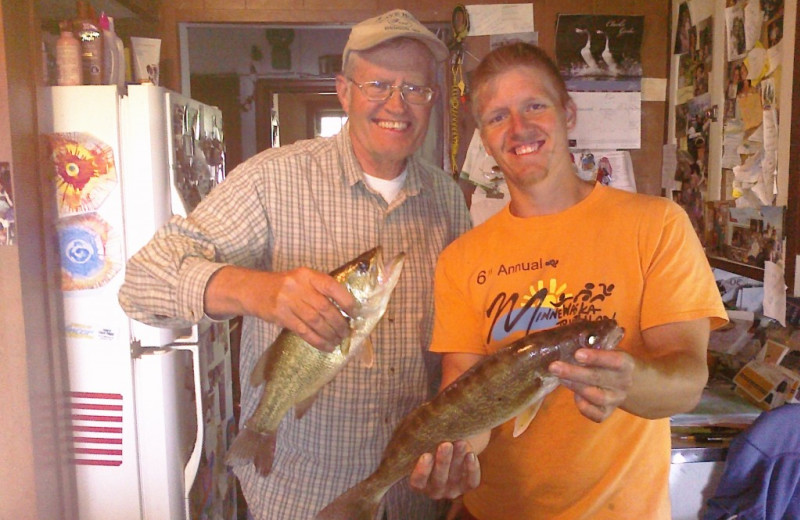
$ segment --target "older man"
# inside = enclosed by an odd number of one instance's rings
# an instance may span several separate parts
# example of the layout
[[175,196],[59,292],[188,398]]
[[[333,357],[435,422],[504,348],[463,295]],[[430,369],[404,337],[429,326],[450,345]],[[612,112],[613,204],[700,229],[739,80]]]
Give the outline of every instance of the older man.
[[[396,423],[437,388],[439,373],[438,358],[427,353],[433,324],[433,267],[440,250],[471,226],[461,190],[445,172],[414,155],[426,137],[432,105],[439,94],[435,82],[437,64],[449,54],[442,42],[406,11],[395,10],[355,25],[343,53],[343,70],[336,80],[338,97],[349,119],[342,133],[263,152],[238,167],[185,219],[175,217],[129,263],[119,300],[131,317],[158,326],[172,326],[237,315],[245,316],[241,343],[242,419],[252,415],[261,393],[247,382],[252,369],[282,328],[291,329],[317,348],[328,351],[348,333],[348,324],[340,311],[353,312],[355,301],[327,272],[375,245],[381,245],[387,258],[405,252],[405,269],[381,324],[371,333],[376,357],[372,369],[351,362],[320,394],[311,409],[300,419],[285,417],[278,432],[274,463],[269,475],[261,476],[252,464],[236,468],[251,515],[258,520],[307,520],[343,491],[373,471]],[[399,485],[386,497],[385,518],[401,520],[435,518],[438,504]]]

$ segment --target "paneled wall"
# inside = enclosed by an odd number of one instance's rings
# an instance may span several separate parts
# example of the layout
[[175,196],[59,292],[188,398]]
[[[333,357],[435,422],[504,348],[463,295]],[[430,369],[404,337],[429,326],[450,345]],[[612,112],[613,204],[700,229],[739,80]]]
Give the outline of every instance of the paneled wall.
[[[304,24],[350,24],[395,8],[407,9],[423,22],[450,22],[452,10],[458,3],[452,1],[410,0],[178,0],[164,3],[161,14],[161,29],[164,85],[176,90],[180,90],[178,35],[178,24],[182,22]],[[668,2],[654,2],[646,0],[534,0],[534,29],[539,32],[539,44],[550,53],[554,51],[555,27],[558,14],[641,15],[645,17],[642,55],[643,77],[667,80],[669,62],[670,10]],[[664,100],[644,102],[642,108],[642,148],[631,152],[638,190],[645,193],[660,194],[662,146],[664,142],[666,105]],[[488,42],[479,38],[468,38],[467,45],[472,55],[481,56],[488,48]],[[470,121],[465,117],[462,135],[471,135]],[[499,4],[512,2],[492,1],[475,1],[468,4]],[[464,65],[467,70],[475,65],[467,60]]]
[[40,69],[31,65],[40,56],[39,45],[40,39],[31,2],[27,0],[0,0],[0,163],[6,163],[11,173],[11,186],[3,186],[13,191],[16,234],[12,244],[0,244],[0,383],[4,392],[0,404],[0,520],[73,519],[77,517],[74,500],[73,467],[67,464],[68,452],[64,447],[61,426],[67,414],[63,407],[66,367],[58,341],[59,333],[54,309],[58,301],[55,237],[45,232],[43,206],[39,180],[36,117],[36,82]]

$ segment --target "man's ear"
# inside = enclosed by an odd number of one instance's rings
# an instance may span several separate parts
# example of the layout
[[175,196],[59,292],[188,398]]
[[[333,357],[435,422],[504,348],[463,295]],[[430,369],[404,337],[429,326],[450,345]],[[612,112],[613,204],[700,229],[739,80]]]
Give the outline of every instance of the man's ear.
[[344,112],[349,114],[349,102],[350,86],[349,81],[345,78],[343,74],[337,74],[335,80],[337,96]]
[[564,106],[565,112],[565,117],[567,129],[570,130],[574,129],[577,123],[577,108],[575,103],[570,96]]

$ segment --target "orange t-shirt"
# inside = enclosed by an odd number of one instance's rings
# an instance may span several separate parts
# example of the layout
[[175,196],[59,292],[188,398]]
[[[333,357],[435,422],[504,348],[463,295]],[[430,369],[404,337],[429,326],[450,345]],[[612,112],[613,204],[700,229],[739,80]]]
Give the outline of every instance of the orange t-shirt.
[[[668,199],[627,193],[597,184],[586,200],[558,214],[521,219],[505,209],[451,244],[440,256],[436,274],[436,318],[431,351],[489,354],[526,333],[579,319],[615,318],[627,333],[618,347],[635,355],[641,344],[641,331],[660,324],[709,317],[716,328],[727,319],[716,284],[700,243],[684,210]],[[489,445],[480,456],[482,485],[465,496],[465,505],[480,520],[653,519],[670,520],[668,485],[670,461],[669,419],[649,420],[618,410],[599,425],[579,414],[570,391],[560,386],[546,398],[534,421],[519,438],[512,438],[513,421],[494,429]]]

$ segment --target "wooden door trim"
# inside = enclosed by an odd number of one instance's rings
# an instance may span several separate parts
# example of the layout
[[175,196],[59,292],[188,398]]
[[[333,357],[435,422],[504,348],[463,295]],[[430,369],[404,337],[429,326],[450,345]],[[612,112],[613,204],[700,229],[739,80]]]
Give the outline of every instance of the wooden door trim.
[[270,115],[273,107],[272,96],[276,93],[310,93],[331,94],[336,92],[335,78],[331,77],[327,78],[282,78],[268,79],[264,78],[256,80],[255,91],[256,140],[257,153],[272,146],[272,141],[270,133]]

